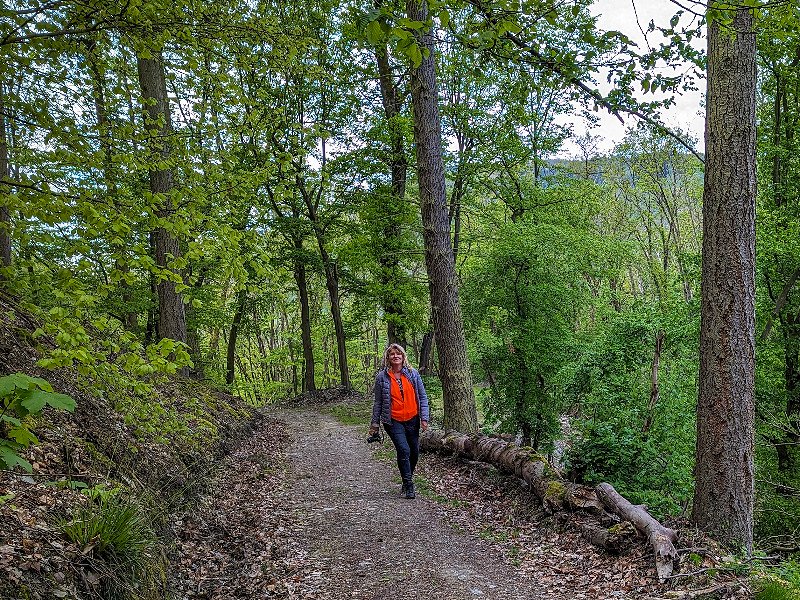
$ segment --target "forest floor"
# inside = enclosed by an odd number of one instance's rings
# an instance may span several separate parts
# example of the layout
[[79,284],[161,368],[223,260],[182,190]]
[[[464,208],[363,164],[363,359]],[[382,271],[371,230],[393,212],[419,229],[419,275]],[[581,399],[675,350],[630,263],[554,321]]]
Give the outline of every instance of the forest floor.
[[366,444],[366,424],[348,425],[337,420],[329,408],[308,406],[298,409],[273,409],[261,426],[230,455],[198,507],[174,521],[177,549],[170,574],[177,599],[275,598],[328,600],[377,599],[573,599],[748,598],[750,593],[738,581],[694,583],[694,591],[686,591],[688,580],[679,578],[664,584],[657,583],[651,549],[641,540],[624,556],[611,556],[587,543],[564,519],[544,514],[538,501],[515,480],[488,467],[450,457],[423,454],[417,471],[417,500],[402,499],[392,443]]

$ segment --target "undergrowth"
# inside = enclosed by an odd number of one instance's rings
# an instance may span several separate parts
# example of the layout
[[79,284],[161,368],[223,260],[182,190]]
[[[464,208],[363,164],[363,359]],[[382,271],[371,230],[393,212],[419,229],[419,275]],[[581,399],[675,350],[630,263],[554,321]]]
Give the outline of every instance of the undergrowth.
[[755,600],[800,600],[800,564],[794,559],[790,559],[775,567],[769,567],[765,568],[754,576],[755,582]]
[[104,494],[89,504],[78,509],[70,519],[63,519],[57,524],[67,538],[78,545],[87,560],[89,568],[96,573],[96,581],[102,592],[102,597],[109,600],[126,600],[137,598],[144,600],[161,598],[165,580],[165,558],[159,549],[158,539],[144,509],[129,500],[122,499],[113,494]]

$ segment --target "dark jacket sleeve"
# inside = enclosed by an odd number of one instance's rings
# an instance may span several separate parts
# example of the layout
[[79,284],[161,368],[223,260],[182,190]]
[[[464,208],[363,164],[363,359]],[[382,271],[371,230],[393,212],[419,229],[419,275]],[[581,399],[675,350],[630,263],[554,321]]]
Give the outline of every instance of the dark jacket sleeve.
[[430,421],[429,403],[422,379],[418,371],[414,368],[413,373],[415,381],[415,392],[416,392],[419,404],[420,417],[421,421]]
[[382,371],[379,371],[376,377],[374,388],[374,400],[372,414],[371,424],[380,424],[381,420],[383,386],[382,375]]

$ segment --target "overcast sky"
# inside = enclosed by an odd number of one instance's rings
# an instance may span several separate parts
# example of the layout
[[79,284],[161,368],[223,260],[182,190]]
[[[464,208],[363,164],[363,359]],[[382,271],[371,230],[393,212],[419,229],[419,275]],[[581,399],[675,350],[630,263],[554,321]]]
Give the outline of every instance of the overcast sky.
[[[617,30],[623,32],[643,49],[647,47],[637,22],[636,13],[642,29],[646,30],[651,19],[658,26],[668,26],[670,19],[680,8],[668,0],[596,0],[592,11],[599,15],[598,26],[603,30]],[[702,103],[705,82],[701,81],[699,86],[702,90],[695,92],[687,92],[676,98],[676,106],[671,107],[664,116],[664,120],[667,125],[687,130],[699,141],[698,148],[702,151],[702,143],[704,122]],[[598,150],[608,151],[624,137],[626,127],[635,125],[635,117],[627,117],[625,126],[618,119],[604,111],[597,113],[601,118],[600,125],[590,133],[603,137]],[[654,46],[660,43],[663,38],[659,31],[649,34],[650,43]],[[574,128],[576,136],[584,133],[586,128],[582,121],[576,121]],[[567,154],[575,154],[575,145],[567,144]],[[706,42],[700,40],[701,45]]]

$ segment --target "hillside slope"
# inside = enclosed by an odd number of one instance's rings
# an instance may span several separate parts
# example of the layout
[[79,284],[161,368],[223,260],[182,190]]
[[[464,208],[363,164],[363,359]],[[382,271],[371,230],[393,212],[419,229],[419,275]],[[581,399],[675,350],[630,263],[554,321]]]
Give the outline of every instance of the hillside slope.
[[[39,324],[9,297],[0,294],[0,377],[19,372],[47,380],[55,391],[71,396],[77,403],[73,413],[46,409],[31,425],[40,442],[28,448],[23,457],[33,466],[30,474],[19,468],[0,471],[0,598],[109,598],[132,591],[141,598],[163,598],[166,584],[166,549],[171,534],[165,524],[168,513],[200,493],[219,459],[235,441],[245,435],[261,416],[236,397],[214,391],[197,382],[177,377],[151,377],[140,390],[134,390],[128,377],[102,382],[79,374],[76,368],[42,369],[37,362],[53,343],[42,337],[33,338]],[[129,538],[112,539],[116,530],[128,531]]]

